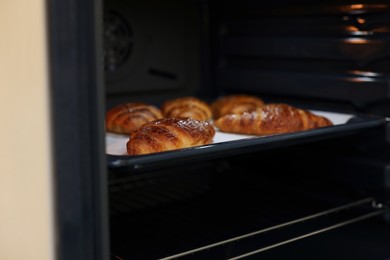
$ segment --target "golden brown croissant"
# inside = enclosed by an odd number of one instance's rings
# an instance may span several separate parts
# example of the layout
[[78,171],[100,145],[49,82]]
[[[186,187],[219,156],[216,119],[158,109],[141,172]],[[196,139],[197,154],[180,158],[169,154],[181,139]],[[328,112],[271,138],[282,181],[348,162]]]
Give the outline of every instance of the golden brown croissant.
[[211,108],[209,104],[195,97],[189,97],[182,97],[174,99],[169,100],[163,103],[161,108],[162,112],[165,117],[189,117],[197,120],[206,121],[211,119],[212,115]]
[[306,110],[301,109],[285,104],[266,104],[255,111],[249,112],[245,112],[241,115],[237,114],[228,114],[214,121],[214,123],[221,131],[226,132],[245,134],[262,135],[285,133],[312,129],[320,127],[331,126],[333,122],[322,116],[316,115]]
[[129,134],[135,131],[142,125],[146,123],[163,117],[160,109],[154,106],[138,102],[130,103],[121,104],[114,107],[108,110],[106,114],[106,131],[121,134]]
[[219,98],[211,104],[212,111],[214,120],[224,115],[229,114],[241,114],[244,112],[251,112],[264,105],[264,103],[262,99],[256,96],[249,95],[243,94],[236,94],[232,95],[224,96]]
[[142,126],[135,132],[131,134],[128,142],[127,143],[127,151],[129,155],[139,155],[165,151],[201,145],[212,143],[215,133],[213,125],[206,121],[201,121],[190,118],[171,118],[162,118],[146,124]]

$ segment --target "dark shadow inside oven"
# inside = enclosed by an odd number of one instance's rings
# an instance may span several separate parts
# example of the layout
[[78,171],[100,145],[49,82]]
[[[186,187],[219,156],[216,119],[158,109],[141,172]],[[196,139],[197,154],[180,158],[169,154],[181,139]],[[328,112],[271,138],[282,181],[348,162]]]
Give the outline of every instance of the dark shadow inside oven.
[[[166,257],[189,259],[228,259],[254,252],[246,257],[256,259],[277,259],[288,257],[300,259],[314,257],[318,259],[344,259],[354,249],[353,255],[371,254],[374,260],[390,254],[390,249],[385,244],[390,241],[390,226],[386,224],[383,214],[387,209],[381,204],[388,196],[385,189],[378,189],[378,184],[385,176],[385,170],[378,165],[367,172],[363,161],[356,168],[356,163],[365,151],[357,146],[361,138],[367,138],[366,133],[360,135],[255,153],[154,171],[135,172],[131,174],[120,174],[113,172],[110,187],[111,229],[112,252],[124,259],[158,259]],[[363,243],[365,247],[360,249],[355,247]],[[378,134],[376,129],[372,134]]]
[[[113,169],[109,171],[110,236],[111,250],[114,259],[286,259],[385,259],[390,257],[390,228],[386,220],[390,181],[389,171],[390,153],[385,129],[381,127],[354,134],[285,147],[273,148],[198,162],[190,160],[184,165],[125,172],[117,172]],[[266,6],[262,2],[246,0],[240,2],[212,0],[126,1],[106,0],[105,52],[107,106],[126,101],[143,101],[158,104],[169,97],[185,95],[196,95],[211,99],[223,94],[241,92],[256,94],[270,101],[291,102],[313,108],[354,113],[358,112],[388,115],[388,39],[388,4],[351,5],[349,1],[322,1],[318,6],[310,1],[300,1],[295,5],[286,0],[270,1]],[[377,38],[370,38],[367,32],[375,34]],[[365,13],[359,13],[354,8],[362,9]]]

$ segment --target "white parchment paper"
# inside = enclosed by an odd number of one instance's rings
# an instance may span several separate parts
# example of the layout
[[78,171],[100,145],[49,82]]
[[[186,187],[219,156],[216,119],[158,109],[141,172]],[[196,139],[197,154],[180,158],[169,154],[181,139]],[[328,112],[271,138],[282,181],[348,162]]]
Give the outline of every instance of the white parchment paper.
[[[122,135],[110,133],[106,133],[106,153],[112,155],[126,155],[126,145],[129,138],[127,135]],[[346,114],[330,112],[311,110],[314,114],[321,115],[326,117],[333,122],[334,125],[344,124],[350,119],[355,116],[350,114]],[[216,132],[213,143],[218,143],[249,138],[257,136],[254,135],[246,135],[226,133],[221,132],[216,129]]]

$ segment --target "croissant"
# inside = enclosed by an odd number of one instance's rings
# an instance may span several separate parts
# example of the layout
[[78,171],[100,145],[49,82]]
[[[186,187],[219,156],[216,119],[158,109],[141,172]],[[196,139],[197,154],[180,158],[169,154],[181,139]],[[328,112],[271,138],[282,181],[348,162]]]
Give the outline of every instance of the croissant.
[[245,112],[241,115],[237,114],[228,114],[214,121],[215,126],[219,128],[222,132],[227,132],[243,134],[264,135],[284,133],[307,130],[320,127],[331,126],[332,122],[328,119],[322,116],[316,115],[306,110],[301,109],[282,103],[277,103],[275,104],[267,104],[251,112]]
[[211,108],[209,104],[195,97],[189,97],[182,97],[174,99],[169,100],[164,102],[161,108],[162,112],[165,117],[189,117],[197,120],[206,121],[212,118],[212,113]]
[[163,118],[148,123],[142,126],[135,132],[131,134],[128,142],[127,143],[127,153],[130,155],[140,155],[177,149],[207,144],[212,142],[215,134],[215,130],[212,124],[206,121],[201,121],[190,118],[172,118]]
[[161,110],[154,106],[138,102],[130,103],[132,102],[118,105],[114,107],[107,111],[106,116],[106,130],[109,132],[121,134],[129,134],[135,131],[142,125],[146,123],[163,117]]
[[221,97],[212,103],[211,106],[214,120],[224,115],[229,114],[241,114],[244,112],[251,112],[264,105],[264,103],[262,99],[256,96],[249,95],[243,94],[235,94]]

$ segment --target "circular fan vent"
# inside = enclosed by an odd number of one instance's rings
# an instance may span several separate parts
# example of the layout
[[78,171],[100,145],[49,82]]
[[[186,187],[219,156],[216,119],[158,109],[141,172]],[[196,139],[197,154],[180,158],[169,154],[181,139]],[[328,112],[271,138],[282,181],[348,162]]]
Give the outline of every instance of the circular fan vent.
[[105,12],[104,19],[104,62],[106,71],[114,71],[121,67],[129,59],[133,46],[133,34],[131,29],[129,25],[125,19],[119,14],[113,11]]

